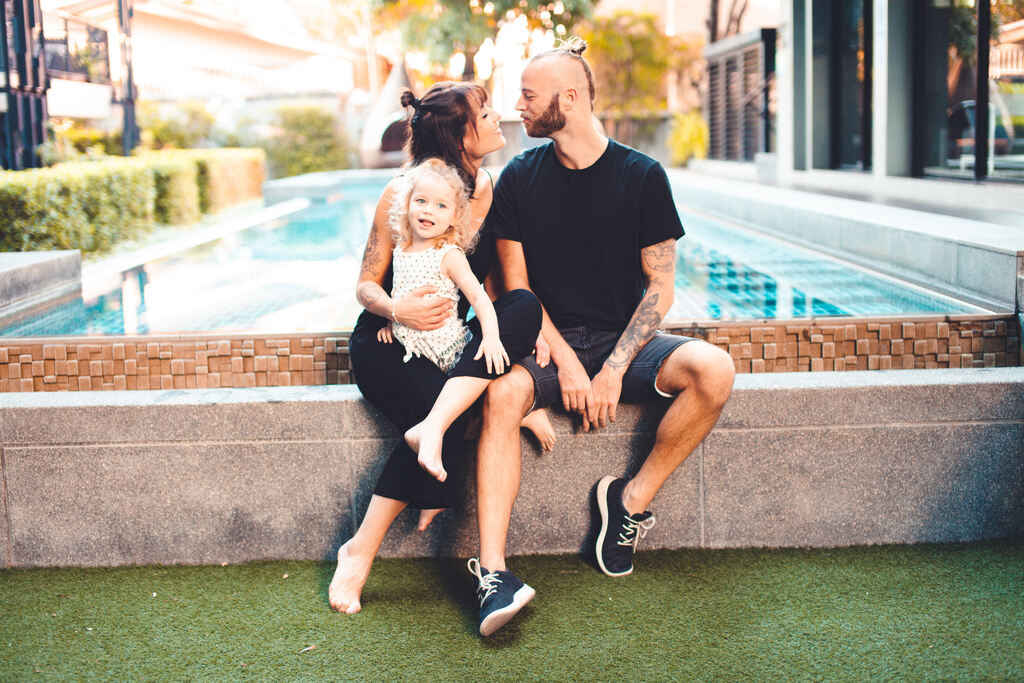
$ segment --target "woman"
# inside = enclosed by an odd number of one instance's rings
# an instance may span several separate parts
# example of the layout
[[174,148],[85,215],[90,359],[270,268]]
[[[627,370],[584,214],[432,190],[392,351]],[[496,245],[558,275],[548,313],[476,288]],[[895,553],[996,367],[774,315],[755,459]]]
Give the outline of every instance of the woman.
[[[379,201],[364,253],[356,296],[364,308],[350,337],[349,350],[356,381],[365,398],[403,432],[425,418],[448,377],[427,358],[415,357],[403,363],[404,349],[399,345],[378,342],[377,331],[396,318],[412,329],[438,329],[449,315],[465,316],[468,307],[462,300],[456,312],[449,300],[431,296],[434,289],[428,285],[394,301],[390,296],[393,241],[388,229],[388,209],[401,181],[397,177],[388,184]],[[483,226],[493,197],[493,182],[489,173],[481,168],[484,156],[505,146],[498,113],[486,105],[487,91],[477,84],[448,82],[436,84],[419,101],[408,92],[402,95],[402,106],[413,107],[406,150],[408,167],[436,157],[457,169],[470,195],[471,222],[467,242],[477,242],[469,258],[475,277],[483,282],[491,269],[494,251],[493,239]],[[407,506],[421,509],[418,528],[423,531],[440,511],[455,504],[467,454],[464,437],[467,418],[463,416],[448,429],[442,452],[443,466],[451,475],[442,483],[419,466],[416,453],[400,438],[386,463],[358,532],[338,549],[338,565],[328,591],[331,608],[350,614],[360,611],[360,594],[385,533],[399,513]],[[533,342],[539,334],[540,306],[533,294],[520,290],[499,296],[493,303],[502,330],[516,330]],[[548,448],[553,437],[549,424],[529,425]]]

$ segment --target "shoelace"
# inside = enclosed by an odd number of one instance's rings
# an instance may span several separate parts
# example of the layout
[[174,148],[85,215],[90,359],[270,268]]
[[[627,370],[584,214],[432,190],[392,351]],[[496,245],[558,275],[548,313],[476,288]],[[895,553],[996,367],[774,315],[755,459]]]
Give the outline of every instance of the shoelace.
[[618,545],[625,546],[631,546],[636,549],[639,539],[645,537],[647,532],[655,525],[655,518],[652,516],[645,520],[641,521],[636,520],[628,515],[624,515],[625,521],[623,525],[624,529],[619,535]]
[[477,591],[478,598],[482,606],[487,597],[494,593],[498,590],[497,584],[502,582],[495,571],[483,576],[480,563],[478,558],[470,558],[467,563],[470,573],[477,577],[479,584]]

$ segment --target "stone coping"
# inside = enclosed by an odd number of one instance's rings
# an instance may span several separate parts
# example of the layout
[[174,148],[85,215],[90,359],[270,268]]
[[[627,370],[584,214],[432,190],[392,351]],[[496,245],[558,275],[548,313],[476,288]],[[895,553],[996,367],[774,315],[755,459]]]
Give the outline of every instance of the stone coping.
[[1020,279],[1024,278],[1024,231],[1014,227],[888,205],[733,179],[725,180],[697,173],[672,169],[669,174],[677,202],[791,241],[865,267],[992,310],[1021,311]]
[[[700,192],[711,191],[818,213],[826,213],[846,220],[861,221],[935,237],[958,243],[1014,255],[1024,253],[1024,231],[1003,225],[957,217],[803,190],[764,184],[753,181],[732,178],[726,181],[719,177],[673,169],[668,172],[674,189],[692,189]],[[847,176],[834,179],[838,183]]]
[[[171,390],[43,393],[11,393],[0,395],[0,408],[91,407],[128,407],[174,405],[220,405],[262,403],[319,403],[343,401],[362,401],[362,396],[355,384],[339,385]],[[1024,392],[1024,367],[1000,368],[923,370],[913,372],[889,371],[830,373],[769,373],[736,375],[734,390],[761,392],[818,389],[822,390],[841,389],[928,387],[953,387],[1007,384],[1020,385],[1020,391]],[[820,405],[813,413],[816,420],[826,419],[830,424],[843,424],[849,419],[848,415],[838,414],[828,406]],[[957,414],[967,416],[975,412],[970,406],[962,406]],[[4,434],[4,416],[0,412],[0,439]],[[873,406],[874,410],[883,412],[894,407],[888,406]],[[794,416],[780,416],[791,421]],[[1024,402],[1018,407],[1024,412]]]

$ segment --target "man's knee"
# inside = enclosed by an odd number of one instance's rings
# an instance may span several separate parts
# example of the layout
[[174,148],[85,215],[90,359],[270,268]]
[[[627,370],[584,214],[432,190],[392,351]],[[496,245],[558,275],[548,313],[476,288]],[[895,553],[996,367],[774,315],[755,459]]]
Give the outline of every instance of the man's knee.
[[518,423],[530,408],[533,400],[533,377],[521,366],[515,364],[509,372],[491,382],[485,391],[483,407],[484,419],[492,421],[502,419],[512,422]]
[[678,393],[682,391],[692,391],[708,409],[718,411],[724,406],[731,394],[735,372],[735,364],[727,352],[711,344],[698,340],[684,344],[678,348],[667,358],[659,377],[659,386],[671,387],[672,393]]

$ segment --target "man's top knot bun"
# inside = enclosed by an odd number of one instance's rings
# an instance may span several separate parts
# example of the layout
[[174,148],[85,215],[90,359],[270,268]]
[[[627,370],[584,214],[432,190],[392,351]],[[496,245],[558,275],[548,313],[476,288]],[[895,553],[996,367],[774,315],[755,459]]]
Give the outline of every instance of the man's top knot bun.
[[577,36],[573,36],[563,42],[562,47],[571,53],[578,56],[582,56],[582,53],[587,49],[587,42]]

